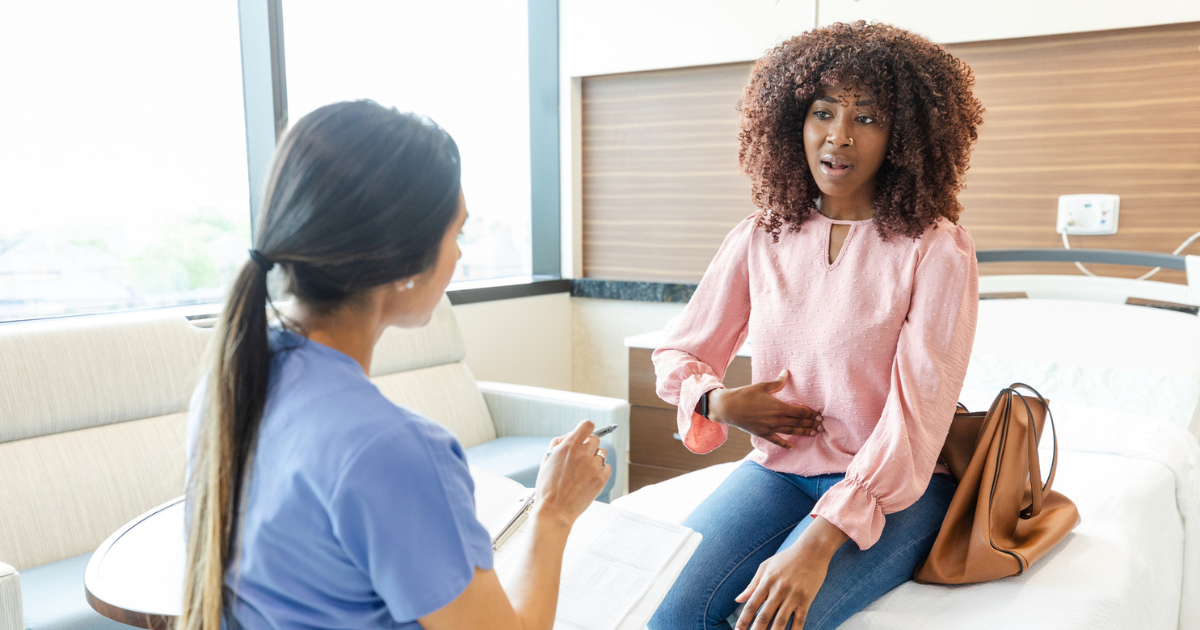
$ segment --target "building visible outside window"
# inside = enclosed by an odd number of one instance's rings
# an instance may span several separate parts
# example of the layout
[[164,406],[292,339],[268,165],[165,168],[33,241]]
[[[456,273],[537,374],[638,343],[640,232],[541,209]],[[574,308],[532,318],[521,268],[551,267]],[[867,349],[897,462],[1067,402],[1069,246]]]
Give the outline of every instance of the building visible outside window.
[[426,115],[450,132],[460,147],[463,163],[463,187],[471,217],[466,226],[456,280],[488,279],[531,273],[528,30],[527,0],[440,0],[433,2],[382,0],[287,0],[282,4],[289,118],[292,122],[321,105],[342,100],[368,98],[389,106]]
[[[221,302],[251,244],[250,199],[238,3],[231,0],[43,0],[0,3],[0,322],[54,316]],[[429,116],[456,137],[463,159],[463,186],[470,211],[457,280],[473,280],[528,275],[531,269],[528,17],[526,0],[365,1],[285,0],[282,6],[287,93],[291,122],[323,104],[361,97]]]
[[138,0],[42,0],[0,3],[0,321],[171,305],[219,302],[246,255],[250,237],[246,141],[237,3],[233,2]]

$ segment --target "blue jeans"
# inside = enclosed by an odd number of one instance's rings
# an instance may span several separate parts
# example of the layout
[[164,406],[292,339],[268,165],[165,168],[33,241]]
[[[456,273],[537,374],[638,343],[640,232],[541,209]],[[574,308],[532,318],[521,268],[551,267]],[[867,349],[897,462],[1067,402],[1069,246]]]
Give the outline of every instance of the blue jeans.
[[[816,502],[830,488],[845,477],[843,473],[808,477],[771,471],[754,462],[744,462],[683,523],[703,535],[703,541],[649,624],[650,630],[730,630],[727,620],[739,605],[733,600],[750,582],[762,562],[794,544],[813,520],[809,515]],[[933,476],[924,495],[908,509],[888,515],[880,540],[864,552],[849,540],[832,558],[825,581],[811,605],[804,629],[833,629],[884,594],[909,579],[917,565],[928,555],[957,486],[950,476],[939,474]]]

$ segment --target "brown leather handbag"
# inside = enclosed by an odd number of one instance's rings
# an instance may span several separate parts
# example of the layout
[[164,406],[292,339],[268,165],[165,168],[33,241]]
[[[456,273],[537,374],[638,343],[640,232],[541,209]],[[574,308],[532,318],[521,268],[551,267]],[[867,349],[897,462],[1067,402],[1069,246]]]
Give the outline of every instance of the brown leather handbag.
[[956,413],[941,457],[959,483],[930,554],[913,574],[918,583],[947,584],[977,583],[1020,574],[1049,551],[1080,523],[1077,507],[1068,498],[1052,490],[1057,464],[1057,438],[1054,434],[1054,456],[1046,483],[1042,484],[1037,448],[1046,418],[1055,430],[1047,401],[1031,387],[1017,382],[1001,391],[987,412],[966,413],[965,407]]

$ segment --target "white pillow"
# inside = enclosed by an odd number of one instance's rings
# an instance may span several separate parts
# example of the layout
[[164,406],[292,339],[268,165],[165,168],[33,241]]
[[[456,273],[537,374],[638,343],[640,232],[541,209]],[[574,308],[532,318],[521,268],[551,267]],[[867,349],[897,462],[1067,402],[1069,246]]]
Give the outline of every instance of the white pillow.
[[1065,300],[1034,299],[981,300],[973,354],[1048,363],[1177,375],[1200,384],[1200,317],[1184,313],[1133,305]]
[[1200,384],[1179,375],[1115,369],[1106,367],[1091,368],[1066,363],[1045,363],[1000,357],[972,355],[960,401],[973,411],[985,410],[999,390],[1015,382],[1026,383],[1052,402],[1095,407],[1151,416],[1185,428],[1200,436]]
[[[1050,299],[981,300],[975,343],[965,385],[967,389],[989,393],[983,409],[1000,389],[1014,382],[1027,383],[1049,399],[1148,415],[1185,427],[1200,437],[1200,317],[1188,314],[1133,305]],[[977,411],[979,402],[969,407]]]

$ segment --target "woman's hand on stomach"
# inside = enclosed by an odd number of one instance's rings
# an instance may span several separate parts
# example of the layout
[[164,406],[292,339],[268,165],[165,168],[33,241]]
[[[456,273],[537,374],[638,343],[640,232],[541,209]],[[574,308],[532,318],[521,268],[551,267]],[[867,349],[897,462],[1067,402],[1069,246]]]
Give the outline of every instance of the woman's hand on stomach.
[[591,503],[604,487],[612,473],[612,467],[606,463],[607,453],[599,445],[601,440],[592,434],[594,423],[584,420],[571,433],[554,439],[550,449],[539,470],[536,485],[537,498],[535,504],[541,518],[550,518],[570,526]]
[[709,419],[736,427],[785,448],[794,448],[782,435],[814,435],[824,431],[822,424],[823,418],[811,408],[790,404],[778,399],[775,395],[784,388],[790,376],[785,369],[775,381],[758,383],[738,388],[712,390],[709,394]]

